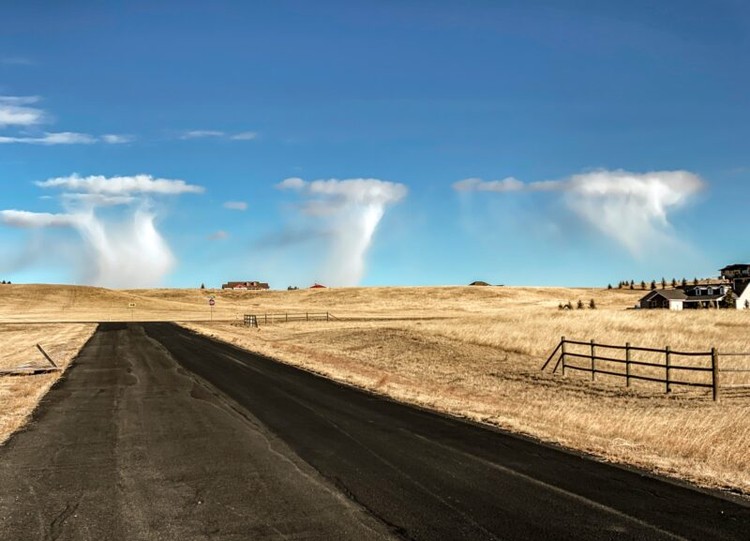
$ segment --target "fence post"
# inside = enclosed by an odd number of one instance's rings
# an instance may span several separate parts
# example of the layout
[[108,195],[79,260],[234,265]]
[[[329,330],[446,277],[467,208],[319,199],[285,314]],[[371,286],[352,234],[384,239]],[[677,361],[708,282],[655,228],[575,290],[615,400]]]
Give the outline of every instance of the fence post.
[[309,313],[306,313],[306,321],[309,321]]
[[45,351],[41,346],[40,344],[36,344],[37,349],[39,350],[46,359],[53,367],[57,368],[56,364],[52,359]]
[[565,373],[566,363],[566,343],[565,338],[566,337],[562,336],[561,340],[562,348],[561,346],[562,368],[562,373],[563,377],[567,374]]
[[718,352],[716,348],[712,348],[711,352],[712,370],[712,388],[713,400],[718,403],[720,399],[719,387],[720,383],[719,372],[719,356]]
[[285,322],[288,322],[288,313],[285,313]]
[[625,357],[626,364],[625,362],[626,374],[626,387],[630,387],[630,379],[631,365],[630,363],[631,359],[630,344],[628,341],[625,346],[626,358]]
[[590,342],[591,344],[591,380],[595,382],[595,343],[593,338]]
[[268,314],[266,313],[264,313],[264,324],[267,324],[268,322]]
[[671,393],[670,376],[670,367],[671,363],[670,354],[670,347],[666,345],[665,350],[665,363],[666,377],[665,381],[666,385],[666,393]]

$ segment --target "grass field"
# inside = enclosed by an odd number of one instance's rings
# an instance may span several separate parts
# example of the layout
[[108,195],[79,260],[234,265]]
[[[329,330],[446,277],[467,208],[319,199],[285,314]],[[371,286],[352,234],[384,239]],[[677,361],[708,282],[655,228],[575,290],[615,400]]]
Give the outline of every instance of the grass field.
[[[592,384],[588,373],[564,378],[538,370],[562,335],[572,339],[676,349],[750,352],[750,312],[706,310],[677,312],[630,310],[643,291],[589,289],[477,287],[371,288],[256,292],[184,290],[113,291],[90,288],[13,285],[0,300],[0,321],[43,319],[78,321],[123,319],[183,321],[189,327],[279,359],[388,396],[498,426],[589,453],[604,460],[634,465],[708,486],[750,494],[750,460],[745,451],[750,438],[750,389],[726,392],[718,405],[711,401],[709,391],[678,388],[668,396],[658,384],[637,382],[628,390],[620,380],[600,378]],[[340,321],[282,323],[247,329],[237,324],[243,314],[320,312],[332,312]],[[580,299],[586,304],[593,297],[598,309],[560,311],[557,304]],[[217,297],[213,323],[209,323],[208,295]],[[19,314],[13,308],[24,300],[30,308]],[[747,367],[750,357],[733,361]],[[136,303],[132,315],[128,303]],[[730,382],[741,383],[739,375]]]
[[[92,324],[45,324],[37,325],[3,324],[0,327],[0,337],[3,347],[0,357],[0,369],[12,369],[23,365],[48,366],[47,362],[36,348],[36,344],[40,344],[58,366],[65,369],[97,327]],[[0,443],[6,440],[10,434],[25,424],[34,408],[39,401],[60,376],[58,372],[31,376],[0,376]]]

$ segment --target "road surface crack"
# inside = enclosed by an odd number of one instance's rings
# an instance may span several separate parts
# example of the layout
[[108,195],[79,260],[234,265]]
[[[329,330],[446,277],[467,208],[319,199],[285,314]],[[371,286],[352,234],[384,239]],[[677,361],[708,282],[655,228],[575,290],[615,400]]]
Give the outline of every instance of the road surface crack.
[[64,509],[51,521],[49,533],[47,537],[50,541],[56,541],[61,534],[64,526],[69,517],[75,513],[80,503],[80,499],[73,503],[68,503]]

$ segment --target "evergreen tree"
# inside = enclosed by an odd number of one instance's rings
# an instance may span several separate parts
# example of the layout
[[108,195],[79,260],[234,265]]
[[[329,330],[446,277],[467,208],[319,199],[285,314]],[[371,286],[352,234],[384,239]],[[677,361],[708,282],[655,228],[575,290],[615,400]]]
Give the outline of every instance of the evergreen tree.
[[677,286],[677,282],[675,278],[673,278],[671,282],[672,289],[673,288],[675,288]]
[[589,303],[589,309],[596,309],[596,304],[594,299],[592,298]]
[[693,285],[695,286],[699,285],[699,281],[696,276],[695,278],[694,276]]
[[577,309],[579,309],[579,310],[584,308],[584,306],[583,302],[579,299],[577,302]]
[[629,289],[634,289],[634,282],[631,280],[629,284]]
[[657,286],[656,285],[655,281],[652,280],[651,285],[650,283],[650,288],[651,290],[655,290]]
[[687,285],[687,280],[683,277],[681,281],[681,284],[683,287]]
[[646,283],[643,281],[641,281],[640,286],[642,290],[645,290],[646,288]]
[[667,283],[664,277],[662,277],[661,282],[661,288],[664,289],[666,288]]
[[205,288],[205,284],[203,283],[201,283],[200,288],[202,290],[206,289]]
[[613,289],[611,284],[608,284],[607,288],[608,290],[612,290]]

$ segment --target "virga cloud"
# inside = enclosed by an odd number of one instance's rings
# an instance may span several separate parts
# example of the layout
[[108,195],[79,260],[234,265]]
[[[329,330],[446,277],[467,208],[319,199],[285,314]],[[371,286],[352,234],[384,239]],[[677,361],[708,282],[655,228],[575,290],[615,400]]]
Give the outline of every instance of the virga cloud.
[[669,221],[669,214],[685,205],[705,186],[705,182],[696,174],[686,171],[660,171],[637,173],[620,170],[598,170],[570,176],[566,179],[525,183],[511,177],[498,181],[485,181],[473,178],[453,183],[454,190],[461,192],[560,192],[567,206],[590,226],[620,243],[636,256],[643,254],[644,246],[675,241],[676,237]]
[[[148,175],[108,177],[71,175],[35,183],[42,188],[63,189],[61,200],[66,208],[64,213],[46,213],[12,209],[0,211],[0,223],[17,228],[73,228],[83,241],[81,257],[88,257],[91,264],[83,265],[79,279],[85,283],[110,287],[147,287],[159,285],[177,262],[166,241],[156,227],[157,217],[149,198],[158,195],[174,195],[203,192],[203,188],[177,179],[154,178]],[[124,211],[116,218],[100,215],[102,207],[125,206]],[[45,252],[49,247],[42,243],[38,248]]]
[[388,206],[397,203],[406,197],[409,189],[403,184],[376,179],[336,179],[308,181],[296,177],[284,179],[276,188],[296,192],[304,200],[299,208],[302,214],[314,223],[309,230],[309,236],[320,238],[320,229],[327,231],[325,237],[330,244],[322,279],[333,285],[351,286],[359,283],[365,272],[366,255],[378,226]]

